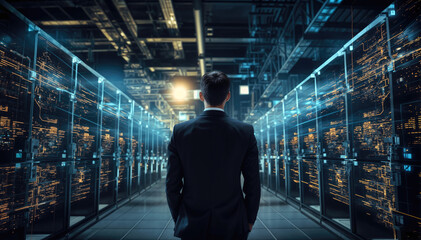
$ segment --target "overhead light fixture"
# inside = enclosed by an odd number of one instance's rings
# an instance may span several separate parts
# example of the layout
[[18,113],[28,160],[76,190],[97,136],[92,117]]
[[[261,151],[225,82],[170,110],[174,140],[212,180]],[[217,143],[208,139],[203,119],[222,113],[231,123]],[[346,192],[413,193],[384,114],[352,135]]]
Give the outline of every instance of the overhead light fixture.
[[186,87],[182,86],[178,86],[173,89],[173,95],[176,100],[186,100],[187,95],[187,91]]
[[238,86],[240,87],[240,95],[249,95],[249,86],[247,85],[242,85]]

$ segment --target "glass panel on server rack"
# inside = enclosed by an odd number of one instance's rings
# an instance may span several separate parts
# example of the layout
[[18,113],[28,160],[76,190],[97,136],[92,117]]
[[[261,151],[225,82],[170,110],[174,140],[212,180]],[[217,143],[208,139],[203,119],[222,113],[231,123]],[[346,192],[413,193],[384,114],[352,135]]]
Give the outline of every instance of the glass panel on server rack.
[[316,107],[316,99],[315,78],[310,78],[305,82],[303,83],[296,89],[298,101],[298,120],[300,151],[300,156],[302,157],[301,166],[301,193],[303,204],[309,207],[313,210],[320,211],[319,190],[319,165],[317,157],[318,151],[318,128],[317,123],[318,123]]
[[120,98],[119,111],[120,109],[119,118],[119,136],[118,141],[119,151],[119,159],[116,161],[119,161],[118,180],[118,200],[128,197],[128,180],[131,162],[131,140],[130,136],[131,132],[131,124],[132,116],[131,118],[132,104],[132,100],[128,99],[125,95],[120,94]]
[[350,163],[344,159],[348,158],[349,147],[348,134],[346,98],[347,90],[345,75],[344,55],[342,53],[335,58],[316,75],[317,89],[317,94],[318,122],[320,137],[322,173],[323,191],[323,198],[324,204],[323,209],[323,215],[346,229],[351,229],[350,215],[349,190],[349,179]]
[[353,197],[355,216],[354,222],[357,234],[367,239],[392,239],[396,235],[395,230],[393,227],[393,207],[396,203],[395,193],[395,189],[392,183],[391,168],[388,163],[380,162],[355,162],[353,169],[353,177],[354,193]]
[[352,158],[368,160],[387,160],[390,154],[390,143],[388,140],[392,135],[392,125],[390,95],[390,88],[388,68],[390,63],[390,58],[388,52],[388,45],[386,24],[382,23],[375,26],[351,44],[352,48],[348,48],[346,53],[347,71],[347,77],[350,90],[349,95],[349,118],[350,130],[352,133]]
[[28,187],[29,221],[28,235],[40,235],[55,233],[65,229],[67,220],[65,214],[66,208],[65,203],[70,189],[66,187],[72,164],[68,161],[73,159],[75,155],[75,146],[69,137],[71,132],[72,102],[74,98],[75,82],[75,70],[76,62],[62,49],[51,42],[47,36],[39,35],[36,65],[36,78],[35,82],[32,127],[32,145],[39,150],[34,154],[36,160],[30,182]]
[[274,109],[268,113],[268,123],[267,123],[269,139],[269,154],[268,158],[269,166],[269,183],[268,187],[274,191],[276,191],[277,185],[277,170],[278,166],[277,155],[275,137],[275,122],[277,117],[275,114]]
[[142,116],[143,110],[140,105],[135,104],[133,112],[133,124],[132,147],[132,163],[131,172],[132,170],[131,177],[131,192],[132,194],[140,191],[140,175],[141,154],[141,150],[142,120]]
[[117,123],[118,117],[117,113],[118,107],[117,89],[106,81],[104,81],[102,88],[102,120],[101,143],[101,160],[100,183],[100,191],[99,210],[103,209],[106,207],[115,203],[116,189],[116,181],[115,179],[117,175],[116,168],[116,155],[115,155],[117,147]]
[[274,107],[274,124],[275,138],[277,155],[278,163],[278,179],[279,177],[278,184],[278,190],[276,190],[282,194],[286,195],[286,179],[285,156],[284,133],[284,123],[283,102],[281,102],[275,106]]
[[299,139],[298,138],[297,118],[298,114],[296,98],[296,94],[295,90],[294,90],[284,97],[284,115],[285,133],[286,155],[286,163],[288,174],[287,185],[288,187],[287,196],[300,202],[300,193],[299,189],[300,175],[299,169],[298,150],[299,145],[298,144]]
[[29,30],[27,25],[1,6],[0,7],[0,13],[1,17],[0,24],[0,123],[0,154],[1,158],[0,169],[0,183],[1,187],[0,196],[0,239],[16,239],[25,237],[25,227],[27,222],[26,218],[28,202],[26,201],[28,193],[28,186],[27,182],[30,177],[32,167],[30,163],[23,163],[31,158],[32,152],[28,147],[30,110],[32,79],[36,76],[32,73],[35,38],[35,32]]
[[421,154],[421,64],[421,43],[420,39],[421,31],[421,6],[416,0],[399,0],[395,2],[396,12],[396,16],[389,16],[390,36],[391,51],[393,62],[392,80],[395,124],[395,136],[392,141],[393,151],[392,160],[397,162],[392,165],[393,183],[396,187],[396,204],[393,210],[394,226],[400,239],[415,239],[421,235],[421,198],[419,197],[421,178],[420,172]]
[[98,95],[99,91],[98,86],[98,77],[92,73],[81,64],[77,65],[77,82],[75,94],[73,125],[73,142],[75,146],[76,160],[72,177],[71,190],[70,225],[74,225],[82,220],[86,217],[93,216],[96,212],[95,202],[97,196],[95,195],[97,186],[99,162],[98,150],[99,146],[99,127],[98,122],[99,113],[98,109],[99,101]]

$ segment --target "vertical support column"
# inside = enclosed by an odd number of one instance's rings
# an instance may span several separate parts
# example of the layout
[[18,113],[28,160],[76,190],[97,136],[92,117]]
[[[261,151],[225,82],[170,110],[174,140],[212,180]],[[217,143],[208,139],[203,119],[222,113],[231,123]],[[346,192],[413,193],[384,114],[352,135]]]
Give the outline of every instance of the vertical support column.
[[396,134],[395,110],[394,107],[394,87],[392,72],[394,68],[394,59],[392,53],[390,40],[389,17],[386,15],[385,21],[386,27],[388,51],[388,55],[390,59],[390,64],[388,67],[389,86],[390,90],[390,103],[391,111],[392,133],[392,146],[390,158],[391,161],[396,160],[395,156],[396,156],[394,149],[395,151],[395,149],[393,145],[395,145],[399,143],[398,137]]
[[119,90],[116,92],[118,104],[117,113],[117,118],[115,136],[115,146],[114,150],[115,150],[114,154],[114,158],[113,158],[116,175],[115,178],[115,187],[114,202],[117,203],[118,197],[118,185],[119,185],[118,181],[120,172],[119,171],[120,161],[121,155],[121,151],[119,143],[120,131],[120,124],[121,104],[121,94]]
[[285,118],[286,120],[285,113],[285,103],[283,99],[282,101],[282,105],[283,117],[282,122],[283,130],[284,154],[284,160],[285,178],[285,195],[287,200],[288,190],[289,192],[289,186],[288,182],[290,178],[289,173],[289,160],[287,156],[286,158],[287,148],[286,134],[285,123]]
[[263,173],[261,172],[260,173],[261,180],[261,184],[263,184],[262,178],[264,177],[264,148],[263,133],[263,128],[262,121],[260,121],[260,137],[261,135],[260,139],[261,147],[262,152],[261,150],[260,162],[261,170],[259,169],[260,170],[258,171],[263,171]]
[[[36,175],[36,169],[34,166],[34,139],[32,138],[33,124],[33,117],[35,98],[36,71],[38,44],[39,31],[34,29],[34,49],[32,62],[29,62],[29,65],[28,76],[31,83],[30,88],[31,95],[30,96],[30,101],[28,127],[28,139],[26,140],[25,153],[24,155],[25,161],[29,163],[29,167],[25,181],[25,206],[28,207],[30,206],[29,202],[29,182],[35,181]],[[25,217],[22,235],[18,234],[19,237],[26,238],[27,225],[28,227],[30,220],[29,208],[26,209],[24,215]]]
[[315,107],[316,134],[317,139],[316,144],[317,148],[316,157],[316,162],[318,174],[319,200],[320,209],[319,214],[320,219],[321,219],[324,206],[323,201],[324,203],[323,194],[323,163],[320,156],[321,156],[321,148],[320,137],[323,135],[320,133],[319,110],[318,89],[317,86],[317,78],[314,74],[314,78],[315,100]]
[[352,233],[356,233],[355,212],[354,205],[355,207],[354,200],[354,185],[353,181],[354,177],[353,176],[354,174],[353,167],[358,165],[358,163],[354,157],[354,150],[353,152],[354,146],[350,143],[352,143],[351,139],[352,139],[349,120],[350,115],[350,111],[349,94],[351,90],[348,79],[347,64],[346,53],[345,49],[344,54],[344,72],[346,87],[345,100],[344,98],[345,103],[346,121],[346,134],[347,142],[346,144],[347,148],[345,148],[346,153],[347,157],[346,162],[346,171],[348,175],[348,187],[349,211],[351,230]]
[[96,154],[99,162],[98,165],[97,173],[95,177],[97,178],[95,182],[96,183],[95,187],[96,195],[95,193],[96,198],[94,202],[95,206],[95,214],[98,218],[100,200],[101,194],[100,195],[101,189],[100,190],[101,182],[101,178],[102,156],[102,127],[103,115],[104,93],[104,79],[100,77],[99,79],[98,77],[98,110],[97,125],[98,123],[97,130],[97,154]]
[[267,186],[265,186],[269,189],[270,188],[271,180],[271,156],[270,139],[270,127],[268,118],[269,118],[267,113],[266,116],[266,125],[265,129],[266,133],[267,142],[266,159],[268,167],[267,170],[267,177],[266,175],[267,181]]
[[128,166],[127,179],[127,184],[128,190],[127,188],[128,195],[129,197],[132,193],[132,170],[133,165],[132,165],[135,161],[134,157],[133,156],[133,137],[134,117],[133,119],[134,111],[134,101],[132,100],[128,100],[131,104],[130,112],[129,114],[129,118],[128,118],[130,122],[128,150],[127,152],[128,154],[127,159],[128,157],[128,161],[127,166]]
[[300,123],[299,118],[300,110],[299,112],[298,96],[298,92],[296,88],[295,91],[296,102],[297,120],[297,152],[298,172],[298,176],[299,182],[298,186],[299,188],[300,208],[302,207],[303,200],[302,195],[303,197],[302,190],[302,165],[301,145],[300,136],[300,129],[299,125]]
[[149,177],[148,175],[148,171],[150,168],[150,163],[149,159],[150,153],[150,141],[149,143],[150,135],[150,126],[149,128],[150,120],[150,115],[151,114],[147,113],[148,118],[147,121],[147,126],[146,124],[147,132],[145,148],[146,149],[145,152],[146,153],[145,157],[145,180],[147,180],[146,183],[147,185],[144,186],[149,186],[150,182],[148,182]]
[[140,193],[141,181],[142,174],[141,171],[141,167],[140,167],[142,159],[143,151],[142,147],[142,143],[143,139],[142,140],[143,128],[143,121],[142,123],[143,117],[143,110],[139,105],[140,111],[140,122],[137,123],[139,124],[138,131],[138,152],[136,158],[137,172],[138,177],[137,182],[138,188]]
[[276,119],[273,123],[274,134],[274,138],[275,150],[274,155],[273,153],[275,160],[275,192],[279,192],[279,185],[280,181],[279,176],[279,148],[277,132],[277,128],[276,123],[277,125]]
[[64,204],[65,208],[64,215],[64,219],[65,229],[68,229],[70,226],[71,209],[72,181],[72,176],[76,173],[77,169],[75,167],[75,163],[76,145],[73,141],[73,134],[74,116],[76,96],[77,87],[78,83],[77,80],[79,60],[74,57],[72,60],[72,78],[74,82],[73,89],[69,92],[70,96],[70,116],[68,116],[68,129],[67,134],[68,138],[67,145],[67,155],[66,162],[62,162],[62,166],[67,166],[67,170],[65,186],[65,191]]

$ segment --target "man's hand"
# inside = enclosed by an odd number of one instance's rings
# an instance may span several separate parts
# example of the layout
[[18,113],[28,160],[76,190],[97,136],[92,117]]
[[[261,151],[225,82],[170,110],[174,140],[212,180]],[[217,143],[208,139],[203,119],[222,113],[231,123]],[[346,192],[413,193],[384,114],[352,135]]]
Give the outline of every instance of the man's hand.
[[250,224],[249,222],[249,230],[252,231],[253,225],[254,224]]

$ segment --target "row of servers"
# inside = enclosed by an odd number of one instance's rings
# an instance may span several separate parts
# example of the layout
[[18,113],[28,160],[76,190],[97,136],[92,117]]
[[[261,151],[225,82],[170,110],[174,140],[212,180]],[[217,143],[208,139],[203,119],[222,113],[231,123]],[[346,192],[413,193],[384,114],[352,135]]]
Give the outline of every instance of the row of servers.
[[77,227],[137,194],[161,178],[162,163],[166,161],[166,147],[168,140],[169,131],[162,123],[48,35],[4,2],[0,9],[0,154],[0,239],[24,239],[30,237],[40,237],[57,236]]
[[320,220],[351,235],[366,239],[421,239],[421,63],[421,5],[416,1],[398,0],[380,15],[377,19],[358,34],[333,56],[318,68],[254,124],[260,157],[261,183]]

